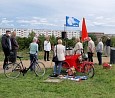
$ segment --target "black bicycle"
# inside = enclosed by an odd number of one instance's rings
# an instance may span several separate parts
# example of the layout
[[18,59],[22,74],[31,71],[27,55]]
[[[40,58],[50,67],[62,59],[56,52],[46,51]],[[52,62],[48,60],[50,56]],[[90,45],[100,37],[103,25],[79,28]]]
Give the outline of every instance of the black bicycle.
[[22,58],[24,57],[18,56],[16,57],[18,58],[20,62],[18,63],[8,63],[5,68],[4,71],[5,76],[9,78],[15,78],[19,77],[19,76],[22,72],[23,76],[24,76],[30,68],[30,71],[32,67],[33,69],[34,73],[35,71],[36,76],[43,76],[45,73],[46,69],[44,63],[38,61],[38,60],[35,55],[34,58],[32,62],[28,68],[24,67],[23,63],[21,59]]

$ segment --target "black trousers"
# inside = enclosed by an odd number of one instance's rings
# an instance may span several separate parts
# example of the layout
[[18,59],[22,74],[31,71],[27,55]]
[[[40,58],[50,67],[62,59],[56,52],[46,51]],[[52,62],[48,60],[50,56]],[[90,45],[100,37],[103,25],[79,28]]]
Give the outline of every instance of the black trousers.
[[49,60],[49,51],[45,51],[44,49],[44,58],[45,62],[47,60]]
[[97,56],[99,64],[100,65],[102,65],[102,53],[101,52],[97,52]]
[[5,67],[7,63],[8,65],[8,56],[10,55],[10,51],[7,50],[9,49],[3,49],[4,54],[5,56],[3,66],[3,70]]
[[89,52],[88,53],[88,61],[93,62],[93,53]]
[[14,55],[13,61],[16,62],[17,54],[17,50],[13,50],[11,51],[15,54]]

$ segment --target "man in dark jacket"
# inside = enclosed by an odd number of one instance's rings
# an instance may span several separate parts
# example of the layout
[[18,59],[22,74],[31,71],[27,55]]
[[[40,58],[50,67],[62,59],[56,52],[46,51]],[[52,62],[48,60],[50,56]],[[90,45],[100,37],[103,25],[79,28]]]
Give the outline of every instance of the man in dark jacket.
[[2,36],[2,42],[1,40],[2,47],[5,57],[3,65],[3,70],[5,67],[5,66],[8,62],[8,57],[10,53],[11,47],[10,34],[12,33],[8,30],[5,32],[7,33]]

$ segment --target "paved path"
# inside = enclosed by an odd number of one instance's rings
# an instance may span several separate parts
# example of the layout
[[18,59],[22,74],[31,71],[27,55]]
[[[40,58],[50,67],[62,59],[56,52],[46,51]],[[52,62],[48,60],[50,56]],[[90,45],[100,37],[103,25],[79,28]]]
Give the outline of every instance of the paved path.
[[[47,69],[48,68],[53,68],[54,64],[53,62],[49,61],[38,60],[44,63]],[[30,62],[29,60],[23,60],[23,62],[24,66],[28,67]],[[108,57],[103,57],[103,62],[110,62],[110,58]],[[0,62],[0,73],[4,73],[3,72],[2,66],[3,62]],[[93,58],[94,62],[94,63],[98,63],[97,57],[95,57]],[[17,62],[18,62],[18,61],[17,60]]]

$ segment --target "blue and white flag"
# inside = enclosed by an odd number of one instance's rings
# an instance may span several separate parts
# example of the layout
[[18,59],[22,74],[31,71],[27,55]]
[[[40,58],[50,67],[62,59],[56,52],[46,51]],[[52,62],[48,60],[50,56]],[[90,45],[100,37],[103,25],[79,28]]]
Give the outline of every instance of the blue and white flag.
[[79,27],[79,22],[81,22],[77,19],[73,17],[70,17],[66,16],[66,26],[71,27]]

